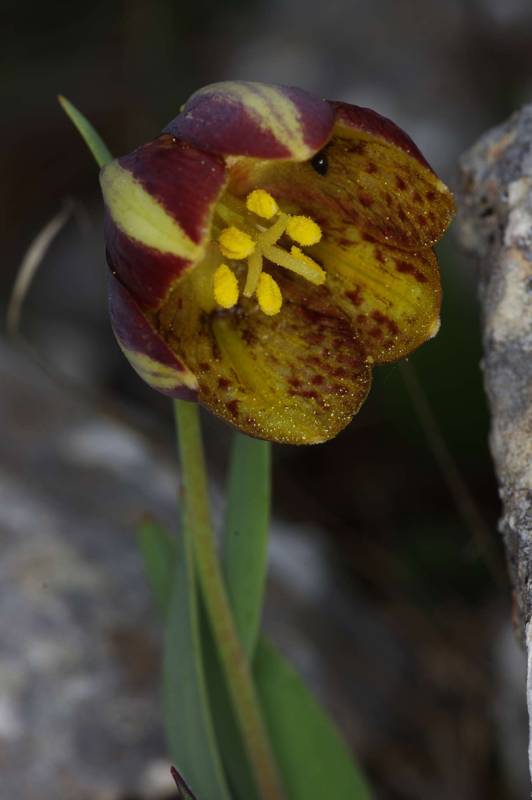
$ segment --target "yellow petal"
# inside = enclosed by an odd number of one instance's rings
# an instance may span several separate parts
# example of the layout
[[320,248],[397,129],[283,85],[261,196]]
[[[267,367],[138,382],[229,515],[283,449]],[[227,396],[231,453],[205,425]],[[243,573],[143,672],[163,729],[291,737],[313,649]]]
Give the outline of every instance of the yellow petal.
[[352,232],[354,242],[323,241],[313,249],[327,269],[327,284],[335,296],[339,307],[351,320],[362,340],[367,353],[377,363],[394,361],[407,355],[433,336],[438,324],[441,294],[438,266],[434,252],[430,248],[417,252],[407,252],[378,243],[365,241]]
[[239,196],[246,195],[250,188],[260,187],[278,197],[297,215],[305,215],[318,222],[326,239],[335,230],[340,239],[345,227],[356,225],[360,231],[369,235],[380,242],[415,252],[435,244],[448,226],[455,210],[452,195],[438,177],[418,160],[391,142],[360,130],[354,131],[339,123],[327,147],[327,174],[318,176],[309,163],[242,159],[230,168],[230,190]]
[[326,286],[315,287],[295,276],[284,273],[277,278],[284,299],[282,313],[267,317],[257,306],[255,299],[241,298],[237,309],[226,313],[206,315],[196,304],[192,280],[185,279],[159,316],[159,327],[172,351],[181,354],[198,379],[200,401],[213,412],[248,435],[289,444],[311,444],[331,439],[344,428],[363,403],[369,389],[371,374],[363,348],[346,316],[336,308]]

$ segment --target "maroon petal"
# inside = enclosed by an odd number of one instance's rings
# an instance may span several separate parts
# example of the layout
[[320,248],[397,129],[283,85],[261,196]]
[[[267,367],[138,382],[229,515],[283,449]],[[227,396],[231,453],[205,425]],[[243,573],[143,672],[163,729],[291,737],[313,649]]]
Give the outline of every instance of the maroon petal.
[[411,138],[391,120],[368,108],[349,104],[339,101],[330,101],[331,106],[336,110],[337,122],[349,127],[386,140],[399,147],[411,156],[415,158],[424,166],[432,170],[429,164]]
[[105,229],[108,261],[111,269],[132,292],[143,307],[157,308],[167,294],[171,285],[202,258],[208,240],[212,210],[225,182],[225,167],[221,158],[204,152],[167,134],[139,148],[132,153],[113,162],[102,170],[101,181],[107,211]]
[[290,159],[301,161],[309,159],[324,145],[331,133],[335,115],[334,109],[327,102],[300,89],[252,82],[236,81],[217,83],[207,86],[192,95],[179,115],[164,130],[209,152],[225,155],[247,156],[270,159]]
[[153,388],[167,396],[189,400],[196,400],[197,381],[193,373],[177,358],[157,332],[128,290],[111,273],[109,288],[109,308],[112,327],[119,346],[139,376]]

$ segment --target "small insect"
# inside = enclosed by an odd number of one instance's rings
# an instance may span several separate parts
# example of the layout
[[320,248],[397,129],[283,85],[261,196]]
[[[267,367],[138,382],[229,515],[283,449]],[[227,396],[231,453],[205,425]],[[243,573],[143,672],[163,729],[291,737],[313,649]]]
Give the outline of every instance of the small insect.
[[317,153],[310,161],[311,165],[316,172],[324,177],[327,173],[328,169],[328,161],[324,150]]

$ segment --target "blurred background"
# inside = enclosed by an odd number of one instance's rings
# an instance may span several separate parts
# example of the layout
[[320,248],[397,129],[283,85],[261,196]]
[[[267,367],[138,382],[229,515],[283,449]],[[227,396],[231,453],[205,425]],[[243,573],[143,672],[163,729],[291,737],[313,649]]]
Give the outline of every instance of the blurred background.
[[[298,85],[326,97],[370,106],[405,128],[444,180],[452,186],[459,156],[485,130],[528,101],[532,87],[532,7],[527,0],[327,0],[326,4],[297,0],[175,0],[75,3],[2,1],[0,5],[3,108],[0,197],[3,225],[2,312],[24,254],[41,228],[66,205],[70,217],[44,259],[23,310],[20,343],[0,342],[0,609],[0,799],[155,800],[171,796],[157,685],[160,636],[133,537],[135,521],[145,510],[173,522],[175,470],[170,404],[144,387],[117,350],[106,317],[106,279],[97,173],[90,155],[55,100],[58,92],[67,96],[92,120],[116,155],[155,136],[197,87],[231,77]],[[498,495],[488,448],[489,423],[483,394],[475,265],[462,256],[451,232],[440,249],[444,294],[441,332],[405,365],[377,369],[371,397],[348,429],[332,442],[315,448],[275,447],[274,537],[265,625],[334,716],[365,769],[379,800],[513,800],[528,796],[524,665],[511,628],[511,601],[497,529]],[[211,471],[221,490],[230,432],[214,419],[205,419]]]

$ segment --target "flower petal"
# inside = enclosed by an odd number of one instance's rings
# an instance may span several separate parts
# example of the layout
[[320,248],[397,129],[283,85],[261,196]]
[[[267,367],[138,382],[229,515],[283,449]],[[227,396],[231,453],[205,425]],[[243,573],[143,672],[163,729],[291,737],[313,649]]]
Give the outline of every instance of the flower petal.
[[250,156],[269,159],[292,159],[299,161],[311,158],[325,143],[331,134],[335,115],[333,107],[325,101],[297,88],[241,81],[217,83],[204,87],[191,96],[178,116],[164,130],[203,149],[221,155]]
[[362,239],[356,232],[351,231],[352,241],[344,240],[340,243],[330,238],[311,248],[312,256],[325,267],[327,274],[327,285],[334,296],[339,308],[350,317],[367,353],[376,364],[394,361],[407,355],[438,331],[441,293],[438,265],[434,252],[430,248],[414,253]]
[[369,389],[371,372],[363,349],[347,317],[336,307],[329,291],[324,287],[311,287],[296,277],[275,274],[283,295],[283,309],[273,317],[259,311],[255,300],[243,299],[233,310],[208,312],[200,308],[194,287],[196,271],[177,286],[173,295],[157,315],[157,325],[173,352],[185,359],[197,377],[199,386],[198,399],[213,412],[251,436],[292,444],[317,443],[330,439],[346,426],[363,402]]
[[111,269],[130,290],[143,307],[157,307],[163,300],[172,284],[201,259],[208,241],[212,211],[225,183],[225,165],[219,157],[199,151],[189,144],[178,141],[169,135],[164,135],[102,168],[101,183],[107,211],[105,229],[108,261]]
[[423,166],[433,171],[430,165],[412,139],[390,119],[369,108],[350,104],[340,101],[329,101],[336,111],[336,122],[347,126],[360,133],[365,133],[395,145],[414,158]]
[[326,237],[333,232],[337,240],[343,237],[345,228],[356,226],[360,231],[380,242],[414,252],[434,245],[450,223],[454,209],[452,195],[432,171],[410,139],[388,120],[366,109],[336,104],[338,116],[331,139],[319,155],[319,165],[313,159],[304,163],[243,159],[230,166],[229,191],[242,198],[252,189],[260,188],[270,193],[283,209],[305,214],[319,222]]
[[109,308],[112,327],[119,346],[134,369],[151,387],[168,396],[189,400],[196,399],[197,381],[194,375],[172,351],[156,331],[129,291],[111,273],[109,287]]
[[358,176],[355,182],[358,189],[346,192],[352,200],[354,209],[364,220],[363,229],[380,239],[405,249],[417,249],[434,245],[441,237],[449,225],[455,210],[452,194],[434,172],[410,137],[390,120],[367,108],[336,102],[337,117],[332,141],[333,151],[329,155],[333,163],[337,160],[337,170],[346,169]]

